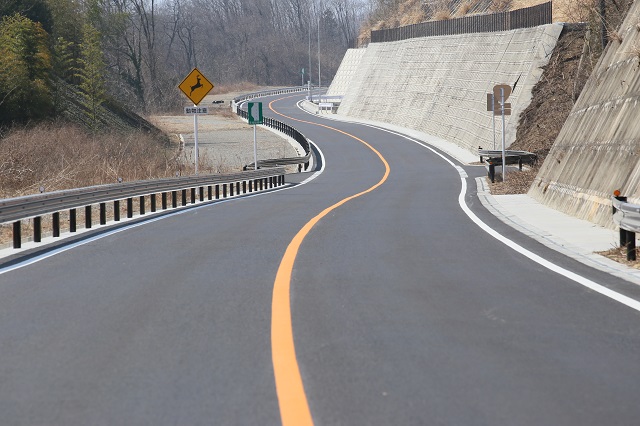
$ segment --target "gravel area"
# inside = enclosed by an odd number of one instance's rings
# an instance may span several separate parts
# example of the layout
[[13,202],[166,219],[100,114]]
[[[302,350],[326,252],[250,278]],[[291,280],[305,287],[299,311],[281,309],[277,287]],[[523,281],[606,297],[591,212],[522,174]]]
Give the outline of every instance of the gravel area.
[[[198,116],[198,140],[200,163],[202,169],[215,173],[223,173],[242,170],[242,167],[254,161],[254,129],[230,110],[229,102],[237,94],[225,94],[223,99],[220,95],[206,96],[199,106],[210,106],[210,114]],[[180,116],[153,116],[149,118],[152,123],[167,133],[171,135],[173,141],[180,146],[181,151],[187,161],[194,162],[194,121],[193,116],[182,115]],[[300,156],[305,154],[298,144],[278,133],[258,126],[256,134],[258,159],[270,159]],[[225,100],[225,104],[212,104],[213,100]],[[291,166],[291,171],[295,170],[295,166]]]

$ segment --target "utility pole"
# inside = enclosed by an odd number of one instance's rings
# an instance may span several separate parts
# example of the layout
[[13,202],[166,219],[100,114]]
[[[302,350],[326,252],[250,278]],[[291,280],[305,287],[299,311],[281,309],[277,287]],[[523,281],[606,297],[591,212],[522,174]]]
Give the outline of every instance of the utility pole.
[[318,18],[318,87],[322,86],[321,85],[321,70],[320,49],[320,28],[322,13],[323,8],[322,1],[320,4],[320,8]]

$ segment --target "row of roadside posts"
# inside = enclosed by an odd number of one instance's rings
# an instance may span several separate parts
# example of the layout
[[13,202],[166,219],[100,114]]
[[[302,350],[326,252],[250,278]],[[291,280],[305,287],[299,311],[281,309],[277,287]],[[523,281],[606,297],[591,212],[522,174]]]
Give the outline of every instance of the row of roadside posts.
[[[193,107],[185,107],[183,112],[187,115],[193,115],[194,119],[194,140],[195,174],[198,174],[199,153],[198,142],[198,115],[205,115],[209,113],[208,107],[199,107],[198,105],[213,88],[215,86],[195,67],[185,78],[178,87],[193,103]],[[256,126],[263,123],[262,106],[262,102],[248,102],[248,124],[254,126],[254,163],[256,171],[258,167],[257,154]]]
[[495,122],[495,117],[502,115],[502,171],[503,181],[506,181],[506,166],[505,143],[505,116],[511,115],[511,104],[506,102],[512,91],[511,85],[503,84],[499,84],[494,86],[492,93],[487,93],[487,111],[492,112],[493,132],[493,148],[496,149]]

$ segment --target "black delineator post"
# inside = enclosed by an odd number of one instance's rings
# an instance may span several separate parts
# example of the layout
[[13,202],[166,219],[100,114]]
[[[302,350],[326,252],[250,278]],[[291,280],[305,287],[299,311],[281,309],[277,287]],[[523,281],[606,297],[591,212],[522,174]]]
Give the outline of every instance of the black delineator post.
[[[620,248],[626,248],[626,257],[628,261],[636,261],[637,256],[636,251],[636,237],[635,232],[629,231],[620,227],[619,232]],[[615,196],[616,199],[622,202],[627,202],[627,197],[621,196]],[[617,208],[613,207],[613,213],[615,214]]]
[[92,226],[92,208],[90,204],[89,206],[85,206],[85,227],[86,229],[90,229]]
[[53,237],[60,237],[60,214],[59,212],[55,212],[52,217]]
[[127,198],[127,218],[132,218],[133,216],[133,200],[130,196],[130,198]]
[[21,221],[17,221],[13,223],[13,245],[14,249],[18,249],[21,248],[21,239],[22,241],[21,232]]
[[73,233],[77,231],[76,214],[76,209],[71,209],[69,213],[70,232]]
[[37,216],[39,217],[34,217],[33,222],[34,230],[34,234],[33,236],[34,242],[41,242],[42,236],[42,226],[41,217]]
[[100,222],[100,225],[105,225],[107,221],[106,214],[106,203],[100,203],[99,208],[100,206],[100,214],[99,218]]

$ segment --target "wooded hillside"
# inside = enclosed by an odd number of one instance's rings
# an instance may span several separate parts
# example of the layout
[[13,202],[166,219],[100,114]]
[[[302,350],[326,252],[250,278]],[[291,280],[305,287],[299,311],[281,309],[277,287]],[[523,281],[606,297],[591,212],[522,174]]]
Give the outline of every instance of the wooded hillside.
[[60,116],[68,92],[82,93],[84,110],[90,117],[106,99],[113,99],[141,112],[154,112],[184,102],[175,88],[193,67],[197,67],[216,85],[245,81],[259,85],[300,85],[304,69],[304,80],[318,81],[318,55],[320,59],[321,82],[328,83],[333,76],[346,49],[354,45],[360,24],[370,8],[368,0],[0,0],[0,125]]

